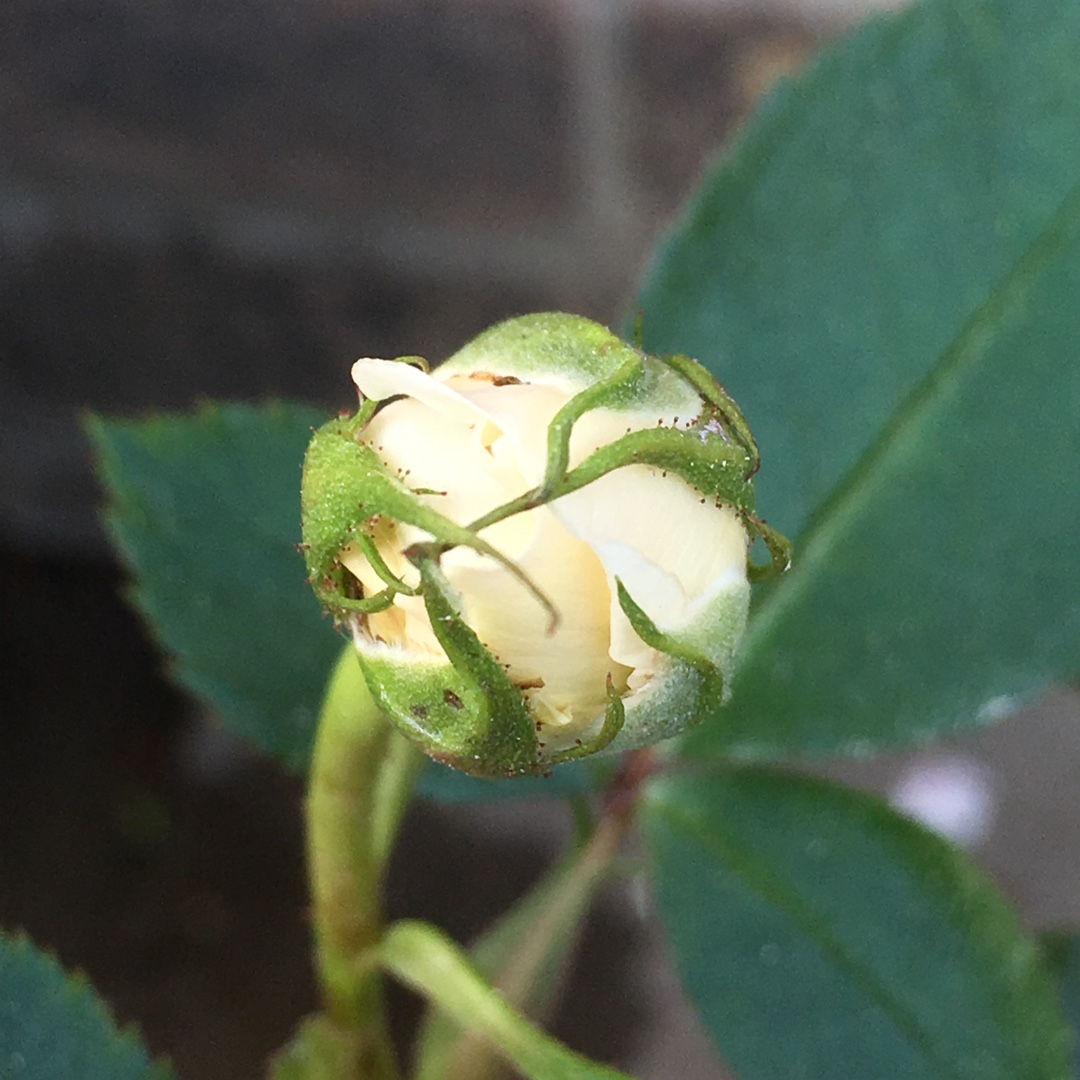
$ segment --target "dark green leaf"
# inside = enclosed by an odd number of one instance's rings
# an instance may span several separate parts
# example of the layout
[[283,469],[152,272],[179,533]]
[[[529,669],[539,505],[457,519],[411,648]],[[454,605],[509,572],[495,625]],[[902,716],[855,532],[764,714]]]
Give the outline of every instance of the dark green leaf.
[[870,1077],[942,1080],[1066,1080],[1068,1039],[1050,982],[1006,902],[962,853],[871,797],[819,780],[748,768],[707,776],[661,778],[649,787],[643,817],[656,895],[684,986],[739,1080],[866,1080]]
[[611,767],[591,761],[558,765],[548,776],[522,777],[504,780],[490,780],[473,777],[433,762],[426,768],[420,779],[417,793],[420,797],[448,803],[460,803],[519,798],[564,798],[594,790],[599,786],[602,778]]
[[11,938],[0,933],[0,1076],[6,1080],[147,1080],[168,1080],[172,1071],[160,1063],[152,1063],[144,1047],[132,1032],[118,1030],[107,1010],[83,976],[68,976],[53,958],[41,952],[22,936]]
[[744,408],[765,457],[757,480],[759,509],[773,524],[797,537],[794,571],[761,600],[732,706],[686,741],[689,754],[854,750],[922,738],[1003,713],[1014,702],[1075,671],[1080,639],[1080,561],[1074,557],[1080,493],[1072,465],[1080,458],[1080,304],[1080,232],[1074,187],[1080,172],[1080,8],[1071,0],[940,0],[871,23],[826,53],[807,75],[782,87],[714,174],[664,245],[638,300],[649,349],[688,352],[709,363]]
[[671,234],[661,244],[633,310],[644,312],[644,342],[651,351],[686,351],[712,367],[745,410],[766,460],[756,482],[761,510],[782,530],[795,534],[877,438],[884,425],[1055,215],[1080,175],[1080,8],[1070,0],[938,0],[869,23],[825,52],[806,75],[783,83],[714,170]]
[[1072,1029],[1073,1049],[1072,1057],[1074,1078],[1080,1080],[1080,935],[1056,932],[1044,936],[1043,943],[1052,970],[1059,981],[1060,993],[1065,1015]]
[[92,418],[88,427],[98,446],[102,475],[111,496],[106,520],[135,577],[134,598],[173,660],[176,680],[214,706],[227,726],[299,769],[310,759],[316,713],[340,644],[305,581],[303,561],[298,553],[300,469],[311,428],[323,418],[314,410],[299,405],[280,404],[261,407],[242,405],[205,406],[195,415],[164,415],[137,422]]

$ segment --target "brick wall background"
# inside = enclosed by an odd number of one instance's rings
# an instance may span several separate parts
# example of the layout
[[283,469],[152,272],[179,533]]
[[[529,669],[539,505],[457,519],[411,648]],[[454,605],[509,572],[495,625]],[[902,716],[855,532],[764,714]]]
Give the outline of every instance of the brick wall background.
[[354,356],[418,352],[437,359],[498,318],[529,310],[568,309],[611,322],[635,282],[650,242],[691,188],[704,163],[774,78],[798,66],[816,40],[837,30],[852,12],[825,4],[638,3],[625,0],[217,0],[148,4],[135,0],[8,0],[0,43],[0,482],[5,492],[0,531],[21,546],[101,552],[83,448],[71,415],[78,406],[126,412],[213,396],[289,395],[332,404],[347,398],[346,365]]

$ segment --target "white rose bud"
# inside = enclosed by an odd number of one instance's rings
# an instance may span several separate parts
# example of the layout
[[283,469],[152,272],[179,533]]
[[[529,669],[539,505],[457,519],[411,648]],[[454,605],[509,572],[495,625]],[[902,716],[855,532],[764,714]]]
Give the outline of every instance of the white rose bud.
[[[330,422],[315,434],[305,465],[303,499],[305,548],[313,587],[324,604],[352,633],[372,694],[396,725],[432,757],[479,776],[523,775],[599,750],[621,751],[666,739],[715,711],[725,695],[748,611],[750,579],[784,570],[789,560],[788,543],[754,515],[751,476],[759,464],[753,437],[734,403],[704,369],[686,357],[649,357],[588,320],[557,313],[512,319],[484,333],[430,375],[418,358],[358,360],[351,371],[362,401],[357,416]],[[771,561],[762,568],[748,563],[748,548],[755,535],[766,541]]]

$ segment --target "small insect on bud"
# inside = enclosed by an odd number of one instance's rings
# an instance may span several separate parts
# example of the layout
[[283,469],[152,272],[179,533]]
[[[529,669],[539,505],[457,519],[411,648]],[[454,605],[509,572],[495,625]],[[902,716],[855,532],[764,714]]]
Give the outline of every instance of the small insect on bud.
[[[724,698],[748,611],[750,580],[781,572],[789,564],[788,542],[754,516],[752,478],[759,460],[752,434],[736,405],[706,370],[685,356],[649,357],[594,322],[562,313],[512,319],[487,331],[430,374],[417,358],[358,360],[351,371],[361,398],[356,416],[332,421],[314,433],[305,462],[303,493],[304,544],[311,582],[320,601],[352,634],[371,692],[393,722],[433,758],[477,776],[527,775],[596,751],[631,749],[672,736],[715,710]],[[762,567],[749,562],[749,544],[760,536],[771,557]]]

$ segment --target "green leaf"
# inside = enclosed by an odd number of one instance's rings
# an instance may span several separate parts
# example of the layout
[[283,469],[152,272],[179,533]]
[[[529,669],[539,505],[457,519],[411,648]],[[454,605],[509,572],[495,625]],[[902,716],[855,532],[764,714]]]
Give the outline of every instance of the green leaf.
[[1043,943],[1049,964],[1058,981],[1064,1012],[1072,1030],[1073,1064],[1073,1076],[1080,1080],[1080,936],[1074,933],[1054,932],[1043,936]]
[[509,1062],[528,1080],[629,1080],[623,1073],[592,1061],[570,1050],[523,1018],[481,976],[465,954],[437,928],[419,922],[405,921],[391,927],[377,951],[385,968],[414,989],[437,1004],[449,1016],[463,1026],[487,1037]]
[[151,1061],[145,1048],[131,1030],[119,1031],[105,1006],[82,975],[67,975],[54,958],[37,950],[25,937],[0,934],[0,1078],[36,1080],[168,1080],[173,1074],[165,1065]]
[[650,783],[642,814],[657,899],[684,987],[739,1080],[894,1077],[924,1080],[1066,1080],[1068,1039],[1050,981],[1007,903],[962,853],[871,797],[819,780],[746,767],[710,776],[673,776]]
[[643,311],[644,340],[650,350],[688,352],[711,366],[744,409],[763,452],[764,467],[755,479],[760,507],[783,532],[795,533],[878,437],[880,430],[1060,208],[1080,174],[1080,8],[1070,0],[938,0],[914,5],[899,15],[875,18],[825,52],[805,75],[782,84],[712,172],[671,233],[661,242],[632,312]]
[[527,776],[504,780],[483,779],[462,773],[434,762],[428,765],[420,779],[417,792],[419,797],[452,804],[519,798],[532,799],[555,798],[567,798],[594,790],[601,785],[601,781],[613,768],[610,758],[608,762],[580,761],[557,766],[549,775]]
[[1080,457],[1080,307],[1074,299],[1080,263],[1075,186],[1080,171],[1080,7],[1069,0],[939,0],[870,23],[828,51],[804,77],[783,86],[710,178],[660,252],[638,299],[648,348],[696,354],[725,382],[755,430],[765,464],[755,480],[761,514],[797,540],[794,571],[761,598],[730,707],[685,742],[689,754],[767,754],[856,750],[920,739],[997,715],[1075,669],[1080,633],[1080,560],[1073,558],[1080,493],[1069,466]]
[[212,704],[226,726],[298,769],[310,759],[317,710],[340,644],[306,583],[302,557],[298,553],[300,471],[307,439],[322,416],[313,409],[293,404],[204,406],[194,415],[159,415],[143,421],[88,420],[110,496],[107,523],[134,576],[134,599],[174,661],[174,674],[181,685]]

